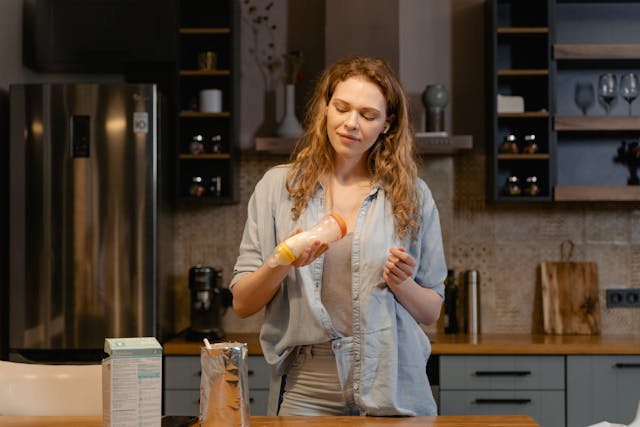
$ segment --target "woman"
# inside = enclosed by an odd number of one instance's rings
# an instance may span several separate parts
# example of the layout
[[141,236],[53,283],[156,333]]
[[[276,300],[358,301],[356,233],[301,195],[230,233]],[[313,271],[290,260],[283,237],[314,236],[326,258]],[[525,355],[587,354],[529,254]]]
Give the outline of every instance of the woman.
[[[406,95],[390,67],[383,60],[353,56],[325,70],[311,99],[301,149],[291,164],[271,168],[257,184],[248,206],[248,216],[231,285],[234,310],[243,318],[266,307],[260,338],[266,361],[273,367],[269,406],[269,415],[436,415],[436,409],[425,372],[431,344],[417,322],[432,325],[440,315],[446,272],[438,213],[428,186],[417,175]],[[347,236],[331,245],[314,241],[291,265],[270,267],[265,263],[276,245],[293,233],[309,228],[330,211],[339,214],[347,224]]]

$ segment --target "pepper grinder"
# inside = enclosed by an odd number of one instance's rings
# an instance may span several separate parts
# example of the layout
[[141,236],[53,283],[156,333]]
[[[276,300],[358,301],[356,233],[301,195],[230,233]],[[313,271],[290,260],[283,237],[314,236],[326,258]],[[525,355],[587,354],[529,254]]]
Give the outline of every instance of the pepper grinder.
[[467,314],[466,318],[467,322],[467,333],[476,336],[480,333],[480,315],[479,311],[480,303],[478,276],[478,270],[468,270],[466,273],[466,290]]

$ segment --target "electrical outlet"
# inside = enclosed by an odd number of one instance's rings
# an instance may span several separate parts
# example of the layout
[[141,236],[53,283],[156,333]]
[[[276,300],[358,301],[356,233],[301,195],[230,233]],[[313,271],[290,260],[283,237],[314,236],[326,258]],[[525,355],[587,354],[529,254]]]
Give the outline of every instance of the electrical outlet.
[[618,307],[632,308],[630,307],[640,308],[640,288],[630,288],[626,289],[607,289],[606,294],[607,308],[620,308]]

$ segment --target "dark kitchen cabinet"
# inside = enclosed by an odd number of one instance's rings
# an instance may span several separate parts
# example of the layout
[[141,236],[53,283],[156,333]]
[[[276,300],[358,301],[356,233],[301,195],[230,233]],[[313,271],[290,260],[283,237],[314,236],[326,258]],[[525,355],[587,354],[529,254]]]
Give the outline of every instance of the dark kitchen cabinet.
[[[627,73],[637,73],[640,69],[640,34],[637,30],[637,22],[640,17],[640,1],[542,0],[525,2],[514,0],[494,0],[488,3],[489,77],[490,98],[488,134],[489,184],[488,195],[492,201],[554,201],[558,202],[591,201],[640,202],[640,185],[631,185],[640,160],[638,137],[640,129],[640,106],[632,102],[630,110],[619,92],[621,77]],[[598,77],[606,72],[616,75],[618,86],[615,99],[608,113],[598,96]],[[525,112],[498,113],[497,95],[520,96],[524,98]],[[522,153],[526,133],[535,134],[539,149],[534,155]],[[515,153],[502,151],[507,134],[514,134],[520,143],[519,152]],[[521,193],[509,196],[507,180],[513,176],[519,178]],[[526,193],[528,176],[536,176],[539,191],[535,197]]]
[[[633,143],[637,144],[640,127],[640,105],[631,104],[631,112],[618,89],[608,115],[598,96],[598,78],[605,73],[611,73],[616,77],[619,90],[622,75],[632,72],[638,74],[640,67],[640,34],[637,30],[637,23],[640,18],[640,1],[581,1],[555,0],[555,37],[552,53],[556,79],[554,99],[556,110],[554,129],[557,135],[556,153],[558,169],[553,200],[562,201],[631,201],[640,202],[640,185],[627,185],[630,174],[629,166],[623,158],[628,156]],[[581,104],[579,97],[584,88],[594,92],[593,101]],[[640,148],[637,149],[635,162],[640,163]],[[620,157],[618,150],[626,152]]]
[[[232,203],[237,201],[237,175],[239,150],[237,146],[237,126],[239,114],[238,90],[239,12],[236,0],[179,0],[179,13],[177,69],[177,159],[177,195],[179,200],[194,200],[213,203]],[[201,92],[216,90],[217,94],[212,106],[211,98],[201,101]]]
[[[549,55],[551,35],[549,1],[492,0],[488,5],[489,90],[488,127],[489,190],[489,198],[494,201],[549,201],[552,195],[553,170],[552,166],[553,136],[551,129],[552,105],[551,98],[552,94]],[[498,111],[498,95],[509,97],[523,97],[524,107]],[[536,150],[525,150],[525,135],[529,140],[532,134],[535,138]],[[509,135],[515,138],[515,144],[505,144]]]

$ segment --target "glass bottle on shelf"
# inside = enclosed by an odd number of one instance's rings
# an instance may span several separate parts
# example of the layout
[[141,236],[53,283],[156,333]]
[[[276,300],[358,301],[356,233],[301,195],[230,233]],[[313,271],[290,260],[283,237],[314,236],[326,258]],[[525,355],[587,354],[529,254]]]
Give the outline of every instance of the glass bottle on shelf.
[[518,143],[516,135],[512,134],[508,134],[505,138],[503,143],[500,148],[500,152],[507,154],[517,154],[519,151]]
[[531,196],[535,196],[539,195],[540,191],[540,187],[539,187],[537,182],[538,180],[536,176],[530,176],[526,178],[525,194]]
[[524,142],[523,153],[528,154],[534,154],[538,152],[539,148],[537,143],[535,134],[528,134],[524,136]]
[[189,150],[191,154],[200,154],[204,152],[204,136],[201,134],[195,134],[193,136],[189,146]]
[[509,196],[517,196],[522,194],[522,190],[519,183],[519,179],[517,176],[513,175],[507,178],[507,183],[505,189],[505,194]]
[[219,175],[210,179],[210,183],[209,190],[211,194],[217,197],[220,197],[222,193],[222,179]]
[[206,189],[203,182],[203,178],[200,176],[196,176],[192,177],[192,182],[189,189],[189,194],[194,197],[201,197],[206,193]]
[[223,151],[222,136],[218,134],[219,135],[214,135],[211,139],[209,145],[208,150],[213,153],[222,153]]
[[455,271],[449,268],[445,283],[445,299],[444,303],[445,307],[444,316],[444,332],[450,334],[454,334],[459,332],[457,317],[458,295],[458,290],[455,279]]

